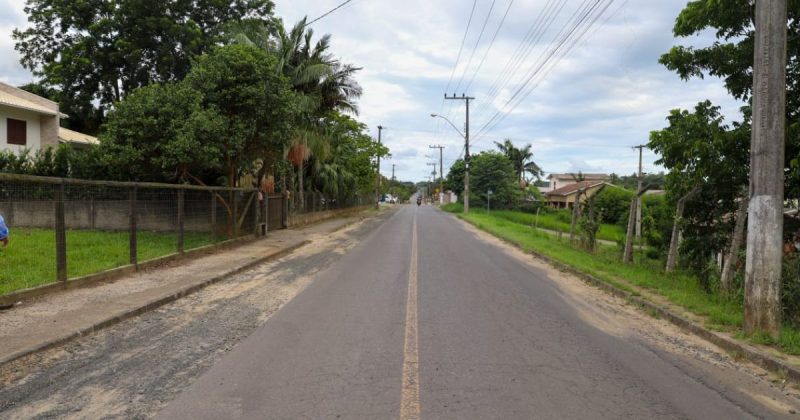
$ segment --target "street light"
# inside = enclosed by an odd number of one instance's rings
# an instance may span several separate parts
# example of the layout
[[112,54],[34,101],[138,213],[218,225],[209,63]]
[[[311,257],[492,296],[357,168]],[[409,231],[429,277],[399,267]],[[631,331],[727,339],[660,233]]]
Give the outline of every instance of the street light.
[[464,200],[464,213],[469,213],[469,150],[468,146],[469,142],[468,136],[460,131],[449,119],[443,116],[433,113],[429,114],[433,118],[440,118],[446,121],[465,141],[465,164],[463,202]]

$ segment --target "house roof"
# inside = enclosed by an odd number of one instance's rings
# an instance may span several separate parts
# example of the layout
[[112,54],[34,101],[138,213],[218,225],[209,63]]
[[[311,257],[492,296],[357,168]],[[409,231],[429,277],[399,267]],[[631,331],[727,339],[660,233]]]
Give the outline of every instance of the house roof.
[[61,127],[60,126],[58,137],[61,142],[77,144],[86,145],[100,144],[97,138],[92,136],[71,130]]
[[576,193],[580,189],[588,189],[606,183],[603,181],[581,181],[581,182],[570,184],[545,193],[546,196],[568,196]]
[[[583,178],[588,181],[601,180],[609,180],[609,175],[601,173],[582,173]],[[548,176],[547,179],[554,179],[552,178],[561,179],[567,178],[570,179],[575,179],[572,177],[578,175],[574,173],[553,173]]]
[[8,84],[0,82],[0,105],[36,112],[42,114],[55,116],[60,114],[58,108],[58,103],[51,101],[47,99],[23,90]]

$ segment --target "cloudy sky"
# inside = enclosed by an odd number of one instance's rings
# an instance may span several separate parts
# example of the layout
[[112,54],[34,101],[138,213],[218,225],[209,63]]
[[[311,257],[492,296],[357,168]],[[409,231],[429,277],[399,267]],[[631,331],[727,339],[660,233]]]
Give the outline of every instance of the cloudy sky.
[[[615,0],[563,59],[557,54],[546,60],[583,0],[478,0],[467,31],[473,0],[355,0],[312,25],[317,34],[332,33],[332,52],[344,61],[363,67],[357,79],[364,89],[359,117],[377,137],[377,125],[384,125],[383,139],[393,156],[382,164],[383,175],[391,176],[391,163],[396,164],[396,176],[403,180],[423,180],[430,174],[429,157],[439,154],[428,145],[444,144],[445,171],[463,151],[463,139],[443,120],[430,118],[431,113],[443,114],[462,129],[465,113],[462,101],[442,101],[445,90],[476,97],[471,106],[471,153],[494,148],[494,142],[508,137],[518,145],[532,144],[536,162],[547,172],[614,172],[628,175],[636,170],[638,154],[630,146],[646,143],[650,131],[664,127],[669,109],[690,107],[707,98],[721,106],[729,119],[737,119],[739,104],[728,95],[719,79],[685,82],[656,62],[674,44],[703,46],[713,41],[711,33],[688,39],[674,39],[670,28],[687,0]],[[12,29],[26,25],[23,0],[0,0],[0,80],[14,84],[28,83],[33,77],[19,65],[10,35]],[[305,16],[316,18],[344,0],[276,0],[277,14],[290,24]],[[645,171],[657,171],[654,155],[645,152]],[[522,44],[528,32],[534,41]],[[521,45],[527,54],[514,54]]]

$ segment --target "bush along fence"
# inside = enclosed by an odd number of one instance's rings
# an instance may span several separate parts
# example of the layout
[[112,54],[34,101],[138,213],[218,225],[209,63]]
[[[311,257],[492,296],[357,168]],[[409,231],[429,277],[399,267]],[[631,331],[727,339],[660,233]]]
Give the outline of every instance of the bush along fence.
[[128,265],[135,267],[141,262],[247,236],[261,236],[272,230],[286,228],[288,221],[288,202],[282,195],[263,195],[253,188],[231,188],[168,184],[95,181],[31,176],[0,173],[0,211],[12,231],[9,247],[0,249],[0,295],[52,282],[64,282],[69,279]]

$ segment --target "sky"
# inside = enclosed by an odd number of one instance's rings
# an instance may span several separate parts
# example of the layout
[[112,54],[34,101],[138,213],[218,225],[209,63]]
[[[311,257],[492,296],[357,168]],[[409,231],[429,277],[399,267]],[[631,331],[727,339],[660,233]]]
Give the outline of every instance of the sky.
[[[343,61],[363,68],[356,77],[363,90],[358,117],[376,138],[378,124],[385,127],[381,137],[393,156],[382,161],[381,172],[390,178],[394,163],[396,179],[416,181],[427,180],[433,168],[427,164],[439,161],[439,149],[430,149],[430,145],[443,145],[444,175],[453,161],[463,155],[464,140],[453,127],[430,113],[442,114],[463,131],[465,116],[464,101],[444,101],[444,93],[476,97],[470,104],[470,153],[496,149],[494,142],[509,138],[518,146],[531,144],[535,161],[547,173],[580,171],[631,174],[638,169],[638,152],[631,147],[647,143],[649,132],[663,128],[670,109],[689,109],[706,98],[721,106],[729,121],[738,120],[740,103],[730,97],[719,78],[685,81],[658,63],[658,57],[675,45],[707,46],[715,40],[710,32],[689,38],[674,39],[671,29],[686,0],[614,0],[571,49],[546,60],[583,0],[354,0],[312,25],[316,35],[332,34],[331,52]],[[35,80],[21,65],[10,35],[13,29],[27,25],[23,0],[0,0],[0,80],[17,85]],[[312,20],[337,6],[344,0],[276,0],[276,14],[290,26],[306,15]],[[664,170],[653,163],[658,157],[645,149],[644,172]],[[532,27],[535,42],[522,43]],[[522,44],[525,55],[515,54]],[[549,21],[549,26],[534,24]]]

